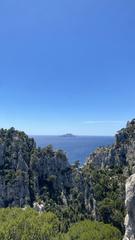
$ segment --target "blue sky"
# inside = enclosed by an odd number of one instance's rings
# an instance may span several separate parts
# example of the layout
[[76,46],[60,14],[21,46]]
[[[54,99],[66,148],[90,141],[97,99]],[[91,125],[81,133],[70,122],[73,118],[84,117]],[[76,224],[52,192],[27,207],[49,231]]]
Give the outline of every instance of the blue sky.
[[125,125],[126,121],[135,117],[135,7],[135,0],[65,0],[18,0],[1,0],[0,3],[0,127],[7,128],[13,126],[18,129],[24,130],[29,134],[60,134],[71,132],[74,134],[89,135],[113,135],[117,130]]

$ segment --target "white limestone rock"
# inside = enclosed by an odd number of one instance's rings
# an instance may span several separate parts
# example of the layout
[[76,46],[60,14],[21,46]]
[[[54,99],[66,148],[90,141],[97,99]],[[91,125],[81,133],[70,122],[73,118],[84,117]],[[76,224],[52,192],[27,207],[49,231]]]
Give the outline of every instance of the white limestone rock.
[[126,198],[125,202],[127,213],[125,220],[125,235],[123,239],[124,240],[135,240],[135,174],[134,174],[132,175],[131,175],[128,179],[126,183]]
[[33,207],[36,211],[40,212],[40,213],[45,211],[45,205],[43,201],[40,202],[42,203],[34,202]]

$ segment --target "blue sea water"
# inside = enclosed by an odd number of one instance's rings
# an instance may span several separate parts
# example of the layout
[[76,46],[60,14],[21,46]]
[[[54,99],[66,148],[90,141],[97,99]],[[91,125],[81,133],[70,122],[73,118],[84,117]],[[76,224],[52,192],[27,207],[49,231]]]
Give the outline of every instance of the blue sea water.
[[33,136],[37,144],[37,146],[42,147],[44,147],[50,144],[55,148],[53,149],[61,149],[65,151],[67,155],[69,162],[72,163],[77,160],[79,160],[82,165],[91,152],[92,153],[97,147],[110,145],[114,143],[114,137],[102,136],[104,137],[94,136],[78,136],[72,137],[52,136]]
[[55,148],[53,149],[61,149],[65,151],[67,155],[69,162],[72,163],[77,160],[79,160],[82,165],[91,152],[92,153],[97,147],[98,147],[110,145],[114,143],[114,137],[107,137],[87,136],[77,136],[73,137],[51,136],[33,136],[37,144],[37,146],[41,147],[45,147],[50,144]]

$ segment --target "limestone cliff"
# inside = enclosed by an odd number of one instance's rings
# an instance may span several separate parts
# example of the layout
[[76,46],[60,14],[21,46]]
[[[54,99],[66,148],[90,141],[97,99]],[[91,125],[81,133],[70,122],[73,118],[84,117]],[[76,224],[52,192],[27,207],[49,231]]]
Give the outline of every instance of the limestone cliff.
[[27,204],[32,205],[33,201],[38,197],[43,194],[46,189],[47,188],[53,192],[52,196],[53,195],[55,198],[56,192],[61,192],[63,188],[67,186],[70,180],[70,176],[66,175],[65,177],[65,169],[68,173],[69,164],[65,155],[62,151],[55,151],[50,147],[41,150],[36,148],[34,140],[30,138],[22,132],[17,131],[13,128],[7,130],[1,129],[0,134],[0,207],[13,206],[19,206],[21,207]]
[[[12,128],[8,130],[0,129],[0,207],[16,206],[21,207],[28,205],[32,206],[35,201],[40,199],[44,201],[48,207],[50,205],[52,206],[56,204],[60,206],[67,206],[70,204],[75,205],[76,201],[80,202],[80,210],[83,206],[91,210],[90,202],[91,188],[90,183],[85,186],[85,182],[82,175],[82,171],[74,166],[70,165],[65,154],[62,150],[53,150],[52,145],[42,149],[40,148],[36,148],[36,145],[33,139],[29,138],[25,133],[17,131],[13,128]],[[80,200],[75,198],[78,197],[78,190],[80,193]]]
[[[125,209],[124,205],[125,195],[125,182],[128,177],[135,172],[135,120],[131,120],[126,127],[117,133],[115,143],[111,146],[98,148],[96,151],[89,156],[86,163],[80,168],[76,165],[70,165],[65,154],[62,150],[55,150],[50,146],[42,149],[36,147],[34,140],[28,137],[25,133],[17,131],[13,128],[8,130],[0,129],[0,207],[17,206],[22,207],[26,205],[30,205],[33,206],[34,201],[45,202],[45,210],[55,211],[63,221],[74,222],[86,218],[95,219],[106,223],[110,223],[117,227],[123,232],[124,230],[124,221]],[[130,217],[127,223],[126,237],[133,222]],[[127,211],[129,211],[128,204],[127,206]]]
[[[125,223],[125,235],[123,240],[135,240],[135,119],[134,119],[130,122],[128,122],[126,127],[119,131],[116,135],[116,139],[114,145],[107,147],[103,147],[99,148],[87,158],[87,165],[89,165],[93,167],[99,171],[100,169],[103,170],[108,169],[108,172],[109,171],[115,167],[116,167],[122,170],[121,171],[123,178],[123,184],[122,181],[118,180],[120,185],[125,184],[126,179],[128,178],[127,182],[126,183],[126,198],[125,202],[127,215],[126,214]],[[122,187],[123,188],[119,191],[123,194],[124,197],[125,195],[124,188]],[[119,174],[114,174],[114,177],[117,178]],[[121,194],[121,200],[123,201],[124,199]],[[124,210],[123,213],[124,215]]]
[[125,235],[123,239],[124,240],[135,240],[135,174],[134,174],[132,175],[128,178],[128,179],[126,183],[126,198],[125,202],[127,214],[125,220]]
[[31,198],[30,194],[29,183],[29,169],[30,157],[32,150],[35,146],[33,139],[29,139],[25,134],[18,131],[15,131],[14,128],[10,128],[12,129],[6,130],[1,129],[0,132],[0,207],[15,206],[22,206],[26,203],[29,203]]
[[100,168],[104,169],[105,168],[110,168],[115,166],[128,168],[129,172],[130,170],[132,174],[133,173],[135,172],[135,119],[134,119],[130,122],[128,122],[126,128],[124,128],[117,132],[114,145],[107,147],[105,147],[97,148],[95,152],[90,155],[87,160],[87,164],[91,164],[94,167],[99,169]]

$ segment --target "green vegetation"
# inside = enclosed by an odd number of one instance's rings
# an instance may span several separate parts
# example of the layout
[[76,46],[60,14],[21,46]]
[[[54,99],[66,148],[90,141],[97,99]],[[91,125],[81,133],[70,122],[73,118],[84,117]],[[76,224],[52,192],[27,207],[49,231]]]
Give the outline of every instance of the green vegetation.
[[88,220],[82,221],[78,223],[71,226],[69,230],[65,234],[61,232],[61,223],[58,219],[55,214],[51,213],[52,212],[39,213],[34,210],[30,208],[25,209],[15,208],[8,208],[4,209],[0,209],[0,240],[121,240],[121,234],[119,230],[115,228],[110,225],[106,225],[100,222],[93,222]]
[[66,235],[65,239],[70,240],[120,240],[122,237],[120,231],[114,227],[113,227],[110,225],[104,224],[100,222],[94,222],[87,220],[85,221],[80,222],[76,224],[75,224],[71,227]]
[[[82,167],[79,166],[79,161],[75,161],[74,165],[70,165],[65,154],[62,150],[54,150],[51,144],[44,148],[37,148],[34,140],[30,138],[22,132],[17,131],[13,128],[6,130],[0,129],[0,180],[1,184],[0,195],[0,207],[23,207],[27,205],[32,207],[34,202],[44,201],[45,212],[52,212],[54,215],[60,222],[58,227],[63,234],[67,233],[68,229],[78,222],[86,220],[95,220],[106,224],[110,224],[120,230],[123,235],[124,231],[124,220],[125,212],[124,208],[125,194],[125,182],[126,178],[124,172],[124,165],[115,165],[112,169],[112,165],[103,168],[97,168],[89,163],[89,162]],[[21,217],[25,218],[26,212],[22,212],[18,209],[14,209],[16,216],[13,220],[18,222],[20,225]],[[122,162],[125,161],[125,148],[122,148],[121,151],[117,153],[117,158],[122,157]],[[29,209],[31,217],[39,217],[38,214]],[[5,225],[10,227],[12,220],[10,223],[6,224],[2,221],[1,228],[1,232]],[[117,147],[123,137],[119,135],[117,142]],[[26,219],[27,225],[34,223],[35,220],[29,223],[29,219]],[[8,211],[7,209],[2,213],[8,216]],[[39,231],[43,231],[38,225]],[[24,234],[26,229],[22,227]],[[128,165],[126,169],[130,169]],[[45,240],[49,240],[46,236]],[[14,225],[18,228],[19,225]],[[45,217],[43,213],[42,218]],[[6,222],[9,218],[5,219]],[[29,228],[31,230],[31,224]],[[37,231],[35,226],[35,231]],[[49,237],[51,236],[49,232]]]
[[84,170],[86,181],[91,180],[93,184],[93,194],[96,201],[96,209],[97,219],[100,221],[111,224],[120,229],[123,234],[124,230],[124,226],[125,206],[125,202],[124,204],[125,196],[125,185],[126,177],[124,176],[122,168],[114,167],[114,168],[99,170],[93,169],[89,166],[87,166]]
[[32,209],[28,209],[24,210],[16,208],[11,209],[7,208],[8,209],[0,209],[0,240],[48,240],[53,239],[54,236],[59,232],[59,228],[60,224],[58,219],[54,214],[49,212],[40,214],[34,210]]

